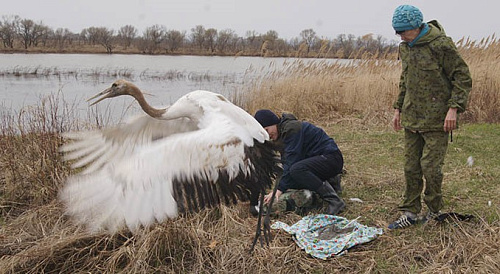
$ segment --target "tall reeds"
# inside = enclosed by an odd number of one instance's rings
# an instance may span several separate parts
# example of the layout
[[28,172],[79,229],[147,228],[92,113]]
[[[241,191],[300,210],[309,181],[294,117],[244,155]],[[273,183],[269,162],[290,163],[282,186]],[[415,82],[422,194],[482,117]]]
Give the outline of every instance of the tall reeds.
[[[398,93],[398,87],[401,70],[401,65],[394,54],[391,59],[384,59],[366,58],[352,61],[348,64],[329,64],[325,62],[305,63],[298,61],[288,64],[283,71],[275,71],[264,75],[248,87],[247,97],[244,101],[245,107],[252,112],[260,108],[268,108],[280,112],[284,111],[294,113],[303,119],[318,120],[326,120],[336,117],[356,117],[368,122],[386,122],[392,115],[392,105]],[[493,37],[479,43],[461,40],[458,44],[460,51],[470,68],[473,80],[473,88],[471,92],[467,111],[463,116],[464,121],[477,122],[500,122],[500,43]]]
[[[491,124],[485,131],[480,125],[465,132],[463,138],[475,141],[469,146],[454,147],[445,170],[453,180],[453,184],[445,183],[448,206],[454,210],[471,210],[478,218],[472,222],[451,222],[447,224],[417,226],[401,232],[387,232],[375,241],[352,249],[343,256],[324,261],[313,259],[297,247],[289,234],[272,230],[273,238],[269,248],[257,248],[252,255],[247,252],[255,231],[256,219],[250,216],[247,204],[205,210],[138,230],[134,235],[125,230],[113,235],[88,233],[72,223],[57,200],[57,192],[71,171],[58,152],[58,148],[62,143],[61,132],[106,126],[106,116],[91,112],[87,122],[79,120],[72,103],[57,95],[41,98],[38,105],[26,107],[18,112],[0,112],[0,273],[228,273],[329,273],[333,272],[368,273],[447,272],[496,273],[500,272],[500,233],[498,199],[498,160],[494,158],[499,127]],[[395,59],[387,61],[364,59],[347,64],[305,63],[298,61],[288,64],[284,70],[270,72],[251,82],[246,93],[235,94],[235,101],[252,113],[259,108],[293,112],[301,118],[317,121],[329,132],[334,131],[350,169],[343,179],[345,199],[348,205],[343,215],[349,218],[360,216],[363,223],[372,226],[385,227],[393,215],[403,189],[400,145],[395,134],[383,128],[392,113],[391,105],[398,92],[400,65]],[[461,42],[460,50],[470,66],[474,83],[468,111],[463,116],[470,122],[499,122],[499,45],[495,38],[482,43]],[[477,166],[466,168],[457,155],[468,157],[470,151],[487,154],[493,157],[478,157]],[[295,214],[282,214],[278,219],[291,225],[302,217]],[[362,198],[364,203],[350,202],[350,197]]]
[[469,100],[468,111],[465,115],[468,120],[472,122],[500,122],[500,41],[493,35],[478,42],[464,39],[458,43],[462,53],[470,68],[473,80],[473,89]]
[[26,209],[46,204],[55,198],[60,184],[68,174],[69,170],[61,160],[58,150],[63,141],[59,134],[63,132],[88,128],[88,124],[80,119],[75,110],[77,104],[64,100],[63,93],[59,92],[48,96],[41,97],[38,104],[24,107],[17,111],[6,109],[2,110],[0,121],[0,150],[3,154],[0,158],[1,174],[0,192],[1,212],[3,218],[15,217]]

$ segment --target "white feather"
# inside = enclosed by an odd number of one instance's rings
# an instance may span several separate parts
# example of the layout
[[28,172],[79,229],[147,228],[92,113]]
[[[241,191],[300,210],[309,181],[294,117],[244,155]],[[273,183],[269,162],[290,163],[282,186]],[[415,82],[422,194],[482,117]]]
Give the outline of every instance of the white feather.
[[156,119],[146,116],[141,116],[125,124],[110,129],[82,132],[67,133],[63,136],[75,142],[64,145],[60,150],[65,153],[65,160],[75,160],[74,167],[84,167],[84,171],[69,178],[59,196],[67,207],[67,213],[73,216],[78,223],[86,225],[91,231],[106,230],[114,232],[126,225],[132,232],[142,226],[147,226],[156,221],[160,222],[178,215],[178,208],[174,196],[173,181],[193,180],[195,178],[207,178],[214,183],[221,173],[228,174],[230,179],[237,177],[240,172],[250,173],[253,168],[252,164],[245,155],[245,146],[253,146],[254,138],[260,142],[270,139],[268,134],[253,117],[218,94],[205,91],[194,91],[184,96],[171,106],[163,116]]
[[469,156],[467,159],[467,163],[469,167],[473,166],[474,162],[474,160],[472,156]]

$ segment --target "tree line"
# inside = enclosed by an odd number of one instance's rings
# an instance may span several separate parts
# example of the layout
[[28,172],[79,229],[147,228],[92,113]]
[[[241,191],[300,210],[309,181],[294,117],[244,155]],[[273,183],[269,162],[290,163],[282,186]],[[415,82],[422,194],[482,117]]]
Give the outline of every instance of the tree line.
[[361,54],[369,57],[378,58],[396,52],[398,46],[396,41],[389,41],[381,36],[370,34],[358,37],[351,34],[339,34],[333,39],[318,36],[313,29],[306,29],[301,31],[298,37],[287,39],[280,38],[276,31],[270,30],[263,34],[252,31],[247,31],[244,38],[239,36],[230,28],[219,30],[198,25],[194,26],[189,32],[169,29],[163,25],[152,25],[141,32],[135,27],[131,25],[126,25],[117,30],[104,27],[89,27],[84,29],[79,33],[74,33],[66,28],[60,28],[54,29],[40,22],[36,22],[30,19],[23,19],[16,15],[3,15],[0,24],[0,39],[3,45],[3,51],[78,52],[132,53],[149,54],[223,55],[240,56],[297,57],[338,58],[357,58]]

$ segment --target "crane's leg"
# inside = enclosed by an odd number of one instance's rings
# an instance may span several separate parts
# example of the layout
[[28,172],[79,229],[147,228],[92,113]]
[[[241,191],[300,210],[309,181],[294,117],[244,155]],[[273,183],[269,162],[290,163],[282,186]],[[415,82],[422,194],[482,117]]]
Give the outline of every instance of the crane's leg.
[[271,233],[270,216],[272,211],[272,207],[275,199],[279,180],[275,183],[272,194],[271,199],[268,205],[268,209],[266,213],[266,215],[264,219],[263,229],[264,233],[264,237],[268,246],[271,239]]
[[262,228],[261,230],[262,224],[262,217],[263,207],[265,191],[264,189],[261,193],[259,200],[259,208],[257,224],[256,231],[249,253],[252,253],[256,244],[257,240],[259,239],[261,243],[261,246],[263,246],[263,244],[261,236]]
[[276,183],[272,193],[271,200],[268,205],[266,215],[264,219],[264,223],[262,225],[262,214],[264,206],[264,202],[265,190],[262,191],[260,199],[259,211],[257,224],[256,233],[254,238],[249,252],[252,253],[256,244],[258,238],[260,242],[263,247],[262,232],[267,245],[268,246],[271,239],[270,229],[271,231],[270,222],[270,217],[272,205],[276,194],[278,183]]

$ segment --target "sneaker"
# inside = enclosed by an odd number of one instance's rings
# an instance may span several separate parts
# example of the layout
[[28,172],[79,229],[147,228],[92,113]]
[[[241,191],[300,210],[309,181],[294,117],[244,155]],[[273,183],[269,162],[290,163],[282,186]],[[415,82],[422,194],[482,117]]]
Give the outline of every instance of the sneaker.
[[388,228],[391,229],[397,229],[404,228],[409,226],[414,225],[417,223],[417,219],[416,217],[414,218],[407,216],[407,214],[403,214],[394,222],[389,225]]

